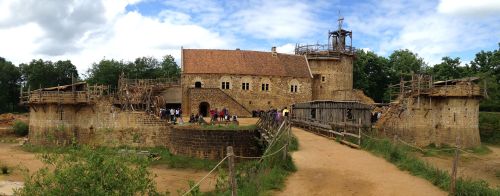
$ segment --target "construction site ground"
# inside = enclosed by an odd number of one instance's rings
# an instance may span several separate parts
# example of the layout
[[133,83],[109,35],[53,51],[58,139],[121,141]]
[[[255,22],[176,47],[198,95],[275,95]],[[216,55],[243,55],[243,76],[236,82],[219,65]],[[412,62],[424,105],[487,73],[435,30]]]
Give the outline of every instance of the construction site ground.
[[[458,167],[458,176],[465,178],[469,178],[475,180],[482,180],[487,181],[491,188],[500,187],[500,147],[492,146],[487,146],[491,151],[490,153],[483,155],[474,155],[461,153],[460,155]],[[420,154],[420,158],[434,166],[440,169],[450,172],[452,168],[453,156],[449,155],[428,156],[426,157]]]
[[[299,141],[299,150],[293,153],[293,158],[298,170],[287,178],[284,190],[275,193],[279,195],[445,195],[447,194],[434,186],[430,182],[400,170],[395,166],[381,158],[362,150],[353,149],[329,139],[310,133],[298,128],[292,128],[293,132]],[[0,142],[0,165],[6,165],[14,169],[10,175],[0,175],[0,194],[9,193],[10,189],[19,185],[10,182],[23,182],[23,173],[17,167],[25,167],[32,172],[37,170],[43,166],[34,153],[23,151],[17,143],[6,143]],[[463,158],[459,165],[459,176],[485,180],[493,187],[499,184],[499,179],[494,170],[500,168],[500,148],[489,146],[492,152],[486,155],[481,155],[480,159],[471,157]],[[173,195],[177,195],[177,190],[188,188],[188,180],[198,181],[208,172],[189,169],[173,169],[166,166],[157,165],[150,168],[155,175],[155,179],[158,189],[163,192],[168,190]],[[451,156],[434,156],[432,157],[420,157],[424,160],[439,168],[447,170],[451,169]],[[201,191],[209,191],[214,189],[217,175],[212,175],[201,184]],[[257,118],[240,118],[240,125],[249,125],[257,122]],[[0,141],[14,141],[12,135],[6,136],[0,136]]]
[[[37,158],[35,153],[30,153],[22,150],[18,143],[0,143],[0,165],[7,165],[8,167],[13,169],[12,173],[5,175],[0,175],[0,195],[12,193],[11,188],[17,185],[11,182],[22,182],[24,179],[24,172],[19,168],[25,168],[32,172],[36,171],[44,166],[42,162]],[[151,168],[152,173],[157,176],[154,179],[157,184],[158,190],[162,192],[168,191],[173,195],[177,195],[177,190],[186,190],[189,188],[188,184],[188,180],[197,181],[206,175],[207,171],[188,169],[175,169],[160,165],[156,165]],[[216,180],[216,175],[211,175],[200,186],[201,191],[210,191],[214,189]]]

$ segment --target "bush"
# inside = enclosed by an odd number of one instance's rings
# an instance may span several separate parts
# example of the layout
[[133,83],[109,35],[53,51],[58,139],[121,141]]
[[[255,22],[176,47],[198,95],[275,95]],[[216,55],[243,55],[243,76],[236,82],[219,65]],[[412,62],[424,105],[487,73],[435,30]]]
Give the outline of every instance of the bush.
[[28,124],[22,121],[17,120],[17,121],[14,122],[13,127],[13,128],[15,135],[22,137],[27,136],[29,132],[29,128]]
[[486,143],[500,145],[500,113],[492,112],[480,112],[479,117],[479,126],[481,141]]
[[0,168],[1,172],[1,174],[6,175],[10,173],[10,171],[9,167],[8,167],[4,165],[3,164]]
[[44,163],[51,166],[49,171],[48,165],[31,175],[26,175],[24,188],[17,190],[15,195],[158,195],[155,184],[148,169],[149,162],[145,158],[125,156],[119,156],[113,151],[104,149],[92,150],[86,147],[70,149],[66,154],[44,154],[40,156]]

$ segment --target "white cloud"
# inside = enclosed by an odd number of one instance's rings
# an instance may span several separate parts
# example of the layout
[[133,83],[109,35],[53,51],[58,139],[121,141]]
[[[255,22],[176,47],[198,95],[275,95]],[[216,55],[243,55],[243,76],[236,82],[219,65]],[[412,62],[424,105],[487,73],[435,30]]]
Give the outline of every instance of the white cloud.
[[319,26],[319,22],[314,14],[313,6],[311,6],[309,2],[285,1],[263,1],[247,8],[237,11],[231,18],[235,25],[233,26],[241,27],[240,31],[255,37],[263,39],[283,39],[290,38],[295,39],[307,36],[307,34],[315,33],[315,29]]
[[[359,10],[365,14],[358,15],[354,13],[346,18],[356,37],[362,37],[363,41],[368,44],[361,47],[370,47],[376,52],[382,55],[389,55],[392,51],[400,49],[408,49],[419,54],[422,57],[431,65],[441,62],[441,58],[453,54],[468,52],[477,52],[489,44],[498,43],[498,36],[500,36],[500,17],[497,11],[496,17],[482,18],[480,21],[473,17],[457,17],[456,14],[462,13],[461,7],[468,6],[458,1],[449,1],[444,0],[438,5],[437,3],[416,1],[410,2],[389,2],[370,1],[360,7],[366,11]],[[482,6],[470,6],[474,12],[488,11],[491,8],[485,8],[480,1],[476,1]],[[450,6],[455,3],[459,5]],[[475,4],[475,1],[468,4]],[[497,6],[492,4],[493,7]]]
[[[158,58],[171,53],[176,59],[180,59],[180,47],[195,48],[223,48],[228,47],[230,40],[222,37],[217,33],[195,24],[181,24],[190,20],[186,15],[171,13],[165,13],[157,17],[147,17],[135,11],[130,12],[124,11],[127,5],[138,1],[102,0],[103,11],[102,15],[104,19],[82,29],[87,22],[87,18],[72,20],[69,26],[65,26],[69,20],[67,15],[57,15],[57,13],[74,13],[80,11],[81,7],[68,3],[68,6],[57,5],[53,7],[46,5],[39,17],[51,18],[56,25],[52,27],[43,26],[46,22],[31,18],[12,18],[15,23],[5,27],[0,26],[0,55],[17,64],[28,62],[35,58],[42,58],[48,60],[70,60],[77,66],[79,73],[85,73],[91,64],[104,58],[111,59],[111,58],[129,60],[142,56],[153,56]],[[40,50],[48,48],[60,51],[56,53],[47,53]],[[71,11],[62,10],[53,14],[49,11],[56,8],[61,9],[71,9]],[[34,13],[37,7],[32,7]],[[179,21],[183,16],[185,21]],[[61,39],[68,36],[68,39]]]
[[289,43],[279,46],[276,48],[277,52],[281,53],[294,54],[295,52],[295,44]]
[[475,17],[473,16],[481,17],[494,15],[498,15],[500,12],[500,1],[496,0],[476,0],[472,1],[468,0],[441,0],[437,8],[439,13],[448,14],[456,16]]

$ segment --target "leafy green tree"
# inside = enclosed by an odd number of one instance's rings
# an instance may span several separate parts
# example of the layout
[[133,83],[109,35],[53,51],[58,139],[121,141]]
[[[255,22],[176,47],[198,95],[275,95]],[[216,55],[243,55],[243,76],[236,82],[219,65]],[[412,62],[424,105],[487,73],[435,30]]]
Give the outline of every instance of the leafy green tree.
[[71,61],[67,60],[65,61],[58,61],[53,64],[54,66],[54,70],[56,74],[57,78],[56,79],[56,83],[62,85],[66,84],[70,84],[77,81],[79,77],[78,76],[78,72],[75,65],[72,64]]
[[63,61],[58,61],[54,63],[50,61],[45,61],[41,59],[36,60],[32,60],[29,64],[22,64],[20,65],[22,76],[23,81],[25,81],[27,86],[31,86],[31,89],[34,89],[54,86],[71,84],[72,80],[77,81],[78,77],[78,73],[76,67],[69,60]]
[[422,58],[417,55],[419,54],[414,53],[407,49],[403,49],[405,50],[397,50],[392,53],[389,57],[389,66],[390,64],[393,79],[394,81],[394,77],[398,82],[400,77],[401,76],[405,74],[418,73],[422,73],[424,69],[425,71],[426,65]]
[[170,55],[167,55],[160,61],[152,57],[144,57],[136,58],[134,62],[128,62],[112,60],[102,60],[98,63],[94,63],[91,68],[87,72],[87,81],[92,84],[105,84],[110,85],[113,87],[117,87],[119,77],[123,72],[127,78],[147,79],[150,78],[180,78],[180,69],[177,65],[174,58]]
[[443,57],[442,59],[442,63],[434,65],[431,69],[430,67],[428,71],[432,76],[435,81],[440,80],[454,79],[472,76],[472,72],[471,72],[469,67],[467,66],[460,66],[461,62],[459,57],[453,58],[447,57]]
[[0,57],[0,104],[0,113],[11,112],[18,109],[17,105],[19,101],[19,93],[20,89],[19,84],[21,77],[21,75],[18,67],[14,66],[15,65],[8,61],[4,58]]
[[102,149],[93,150],[87,147],[77,147],[64,154],[45,154],[40,157],[47,166],[32,174],[27,176],[25,180],[24,188],[17,190],[16,195],[118,195],[159,195],[156,190],[156,186],[148,169],[149,162],[143,158],[117,155],[110,150]]
[[130,73],[129,69],[130,65],[128,66],[123,61],[109,60],[103,59],[98,63],[94,63],[91,67],[87,72],[87,81],[91,84],[103,84],[110,85],[116,88],[118,84],[118,80],[121,73]]
[[181,69],[180,68],[175,61],[174,57],[170,55],[166,55],[162,58],[161,65],[161,74],[163,77],[167,77],[180,78],[181,73]]
[[498,45],[499,48],[492,51],[482,51],[476,54],[475,59],[470,62],[470,67],[473,73],[477,76],[481,77],[482,80],[481,85],[486,91],[488,96],[482,101],[480,106],[480,110],[485,111],[500,111],[500,42]]
[[362,89],[366,94],[377,102],[381,102],[388,101],[386,97],[384,100],[384,94],[389,84],[389,62],[386,58],[379,56],[374,53],[369,51],[367,52],[360,50],[356,52],[356,58],[354,62],[353,78],[354,80],[354,88],[358,89]]

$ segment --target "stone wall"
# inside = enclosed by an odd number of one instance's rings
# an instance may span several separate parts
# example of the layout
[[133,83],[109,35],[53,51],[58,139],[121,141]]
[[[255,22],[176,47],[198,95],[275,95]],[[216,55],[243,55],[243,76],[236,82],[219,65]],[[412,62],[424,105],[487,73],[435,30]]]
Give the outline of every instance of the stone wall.
[[240,153],[245,156],[254,156],[260,153],[255,137],[256,131],[211,131],[194,129],[190,130],[181,130],[143,112],[120,111],[105,100],[100,100],[98,105],[86,105],[82,106],[70,105],[62,105],[60,108],[57,104],[38,105],[30,109],[30,124],[29,143],[36,145],[67,145],[75,142],[88,145],[118,147],[122,146],[139,147],[167,147],[175,154],[184,155],[202,158],[218,159],[225,154],[225,149],[230,143],[235,148],[235,152]]
[[310,64],[311,71],[314,76],[313,87],[313,95],[312,100],[330,100],[334,99],[332,94],[334,91],[345,90],[353,90],[353,59],[351,56],[341,55],[341,58],[308,58],[309,66]]
[[169,148],[173,154],[188,155],[186,156],[196,157],[215,160],[219,160],[226,156],[226,146],[233,146],[234,152],[237,155],[252,156],[259,156],[262,152],[257,140],[253,139],[260,137],[259,131],[251,130],[204,130],[180,128],[170,134],[170,143]]
[[426,146],[430,144],[454,146],[457,135],[460,139],[460,145],[466,148],[480,145],[480,140],[478,124],[479,106],[479,99],[472,97],[433,97],[422,96],[418,97],[401,99],[399,103],[393,104],[390,108],[377,123],[377,127],[385,134],[390,137],[397,135],[406,141],[421,146]]
[[[257,110],[267,110],[271,108],[281,108],[288,107],[293,103],[309,101],[312,99],[311,78],[276,77],[241,75],[202,74],[182,74],[181,83],[183,94],[182,99],[182,106],[185,114],[197,112],[201,102],[208,102],[208,100],[197,99],[193,100],[188,95],[189,89],[195,87],[195,82],[201,82],[203,88],[218,88],[234,100],[248,111]],[[268,83],[269,87],[268,91],[262,91],[262,83]],[[222,89],[222,82],[229,82],[229,89]],[[242,88],[242,83],[249,83],[249,90],[243,90]],[[291,92],[291,85],[297,85],[297,92]],[[221,105],[222,101],[219,103],[210,103],[210,108],[214,108],[211,104]],[[221,109],[221,107],[216,108]]]
[[[228,109],[231,115],[244,116],[252,116],[251,112],[245,108],[239,103],[234,99],[225,93],[225,92],[218,88],[192,88],[188,90],[189,103],[188,107],[191,108],[190,112],[194,114],[200,113],[199,108],[200,103],[204,102],[208,103],[210,108],[207,108],[207,110],[214,109],[218,109],[218,111],[224,108]],[[186,113],[186,115],[190,115],[190,113]]]

